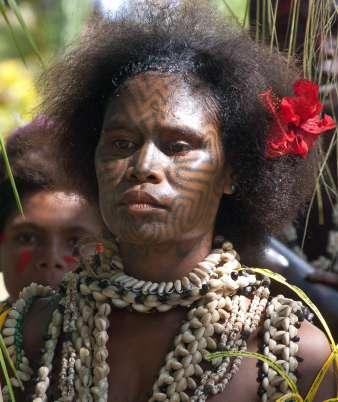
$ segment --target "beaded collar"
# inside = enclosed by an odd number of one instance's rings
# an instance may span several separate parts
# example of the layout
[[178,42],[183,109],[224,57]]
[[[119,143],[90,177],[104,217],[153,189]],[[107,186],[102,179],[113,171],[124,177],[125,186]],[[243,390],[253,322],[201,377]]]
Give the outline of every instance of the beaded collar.
[[162,282],[156,282],[140,280],[123,273],[123,265],[118,253],[117,244],[110,242],[105,244],[86,245],[86,249],[82,251],[84,269],[80,271],[79,289],[82,295],[91,297],[98,302],[109,302],[113,307],[122,308],[128,308],[143,313],[155,311],[165,312],[177,306],[189,307],[195,302],[211,292],[221,292],[225,295],[230,295],[239,290],[250,293],[252,285],[256,284],[257,280],[255,276],[246,272],[242,268],[235,251],[230,243],[224,243],[222,248],[214,250],[187,275],[174,281]]

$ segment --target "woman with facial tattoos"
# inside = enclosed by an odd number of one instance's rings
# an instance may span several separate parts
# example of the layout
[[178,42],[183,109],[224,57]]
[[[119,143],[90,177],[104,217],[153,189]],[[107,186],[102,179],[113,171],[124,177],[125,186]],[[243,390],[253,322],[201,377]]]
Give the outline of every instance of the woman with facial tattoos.
[[[256,45],[243,33],[229,27],[208,8],[193,2],[174,8],[154,8],[145,1],[140,9],[110,21],[96,21],[73,49],[51,69],[47,78],[45,110],[57,125],[57,153],[82,190],[97,194],[103,218],[111,233],[111,238],[81,247],[82,264],[75,272],[67,274],[59,290],[53,292],[45,287],[34,285],[25,289],[6,323],[3,333],[11,353],[16,353],[17,374],[26,387],[17,400],[55,401],[145,402],[150,401],[273,401],[291,392],[286,381],[265,363],[259,364],[253,359],[220,357],[210,362],[209,353],[217,351],[246,351],[262,353],[279,364],[296,383],[303,396],[331,351],[324,334],[309,322],[310,313],[301,303],[270,292],[268,278],[242,265],[234,248],[255,249],[266,234],[276,232],[291,219],[310,194],[315,140],[320,134],[335,127],[330,116],[321,116],[316,84],[298,78],[297,72],[280,56]],[[331,367],[314,400],[322,401],[335,395],[335,378]],[[15,343],[23,334],[23,344]],[[13,385],[21,385],[14,377]]]
[[78,259],[74,254],[74,249],[82,237],[101,238],[103,225],[94,207],[77,191],[70,191],[65,189],[65,185],[57,184],[55,169],[56,165],[48,145],[43,141],[51,138],[53,129],[52,124],[42,117],[38,117],[33,122],[16,130],[7,140],[7,152],[22,204],[24,216],[17,209],[12,188],[2,160],[0,171],[0,230],[1,234],[0,251],[0,267],[3,273],[5,285],[10,297],[1,305],[0,326],[10,310],[10,306],[18,297],[21,290],[33,282],[57,288],[64,274],[78,266]]

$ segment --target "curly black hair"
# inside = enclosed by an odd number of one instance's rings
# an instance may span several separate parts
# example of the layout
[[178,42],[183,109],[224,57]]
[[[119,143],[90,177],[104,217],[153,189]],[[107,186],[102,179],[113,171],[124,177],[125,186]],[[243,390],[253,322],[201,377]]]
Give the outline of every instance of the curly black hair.
[[297,70],[288,64],[283,56],[255,44],[246,33],[232,26],[208,6],[196,1],[185,2],[184,6],[155,8],[146,0],[139,9],[124,13],[114,19],[104,18],[94,21],[80,39],[46,75],[44,91],[45,96],[44,111],[57,123],[56,140],[59,158],[63,160],[69,173],[89,195],[97,197],[97,189],[94,164],[94,153],[100,134],[106,105],[115,90],[128,78],[150,70],[164,72],[179,73],[196,78],[211,89],[222,129],[221,133],[224,151],[232,167],[236,189],[235,195],[222,197],[216,222],[215,232],[234,239],[249,237],[250,242],[264,234],[278,232],[285,223],[292,220],[311,192],[313,181],[314,151],[306,160],[296,156],[285,156],[269,161],[264,155],[267,131],[271,122],[271,117],[260,101],[260,94],[268,88],[272,88],[275,95],[281,97],[292,94],[292,85],[298,77]]
[[[41,116],[34,119],[31,123],[19,128],[8,137],[6,143],[6,150],[15,182],[21,201],[27,196],[41,190],[53,189],[60,174],[56,174],[56,162],[52,155],[48,142],[46,138],[52,127],[51,123]],[[3,159],[0,157],[0,232],[3,231],[8,219],[16,212],[17,208],[13,192],[12,186],[6,171]]]

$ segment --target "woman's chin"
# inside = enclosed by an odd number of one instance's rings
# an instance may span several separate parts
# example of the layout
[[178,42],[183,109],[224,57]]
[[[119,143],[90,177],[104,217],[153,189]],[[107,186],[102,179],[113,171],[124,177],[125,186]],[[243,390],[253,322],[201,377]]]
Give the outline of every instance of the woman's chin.
[[122,242],[129,243],[142,246],[143,245],[156,245],[164,243],[172,242],[175,237],[172,231],[168,228],[163,227],[163,225],[147,223],[140,226],[132,228],[132,230],[121,230],[117,237],[120,243]]

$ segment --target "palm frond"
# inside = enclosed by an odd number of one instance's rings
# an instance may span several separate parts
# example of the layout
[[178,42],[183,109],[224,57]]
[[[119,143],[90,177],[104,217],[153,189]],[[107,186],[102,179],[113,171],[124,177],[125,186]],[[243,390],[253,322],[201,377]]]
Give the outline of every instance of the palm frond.
[[19,42],[16,37],[14,30],[8,18],[6,13],[6,9],[5,5],[4,0],[0,0],[0,12],[10,32],[10,34],[12,38],[16,48],[21,59],[24,64],[25,65],[26,65],[26,61]]
[[22,206],[18,192],[15,182],[14,178],[10,164],[7,154],[5,144],[3,138],[0,133],[0,150],[2,154],[3,160],[5,167],[7,175],[10,181],[12,187],[13,193],[18,211],[23,215],[23,210]]

